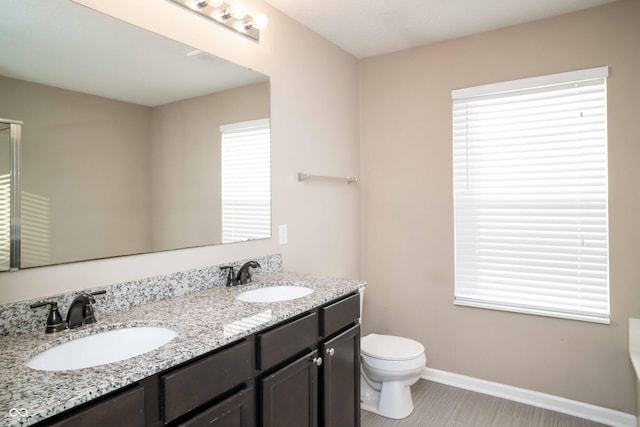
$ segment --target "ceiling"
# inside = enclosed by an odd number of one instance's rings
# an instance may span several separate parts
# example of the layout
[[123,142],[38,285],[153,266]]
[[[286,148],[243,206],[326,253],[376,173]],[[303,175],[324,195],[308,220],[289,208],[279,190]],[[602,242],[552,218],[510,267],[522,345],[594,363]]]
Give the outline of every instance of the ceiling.
[[[103,15],[67,0],[3,0],[3,17],[0,29],[0,75],[151,106],[262,81],[267,78],[244,68]],[[307,0],[265,0],[270,4],[357,57],[363,58],[566,13],[607,3],[614,0]]]
[[322,0],[265,0],[268,3],[358,58],[368,57],[482,32],[555,16],[608,3],[615,0]]

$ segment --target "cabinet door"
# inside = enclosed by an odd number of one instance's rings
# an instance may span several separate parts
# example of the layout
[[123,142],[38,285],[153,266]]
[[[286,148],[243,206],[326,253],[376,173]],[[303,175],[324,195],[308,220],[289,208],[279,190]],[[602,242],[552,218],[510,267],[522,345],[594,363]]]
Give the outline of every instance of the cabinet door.
[[261,392],[261,403],[262,427],[317,427],[318,414],[317,410],[318,368],[318,351],[315,350],[272,374],[260,380]]
[[253,401],[254,401],[253,388],[248,388],[237,393],[214,406],[195,417],[185,422],[179,424],[180,427],[255,427],[255,417]]
[[322,372],[322,400],[321,404],[322,418],[322,426],[327,427],[360,427],[360,326],[356,325],[335,337],[324,342],[321,346],[321,350],[324,362]]

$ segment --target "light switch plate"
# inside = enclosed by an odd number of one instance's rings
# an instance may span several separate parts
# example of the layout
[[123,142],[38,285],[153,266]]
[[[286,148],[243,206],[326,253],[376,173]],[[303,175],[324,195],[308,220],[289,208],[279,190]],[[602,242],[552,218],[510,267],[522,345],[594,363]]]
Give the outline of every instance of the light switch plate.
[[286,224],[284,225],[279,225],[279,244],[286,244],[288,240],[288,235],[287,237],[288,232],[287,230],[287,226]]

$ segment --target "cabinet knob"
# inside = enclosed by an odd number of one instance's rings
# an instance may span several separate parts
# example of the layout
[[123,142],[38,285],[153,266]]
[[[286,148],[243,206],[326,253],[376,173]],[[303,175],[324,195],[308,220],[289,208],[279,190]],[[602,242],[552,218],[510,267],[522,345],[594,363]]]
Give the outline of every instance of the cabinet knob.
[[321,366],[323,362],[322,357],[316,357],[312,359],[312,363],[318,366]]
[[330,348],[326,350],[326,352],[329,356],[333,356],[335,354],[335,350],[334,348]]

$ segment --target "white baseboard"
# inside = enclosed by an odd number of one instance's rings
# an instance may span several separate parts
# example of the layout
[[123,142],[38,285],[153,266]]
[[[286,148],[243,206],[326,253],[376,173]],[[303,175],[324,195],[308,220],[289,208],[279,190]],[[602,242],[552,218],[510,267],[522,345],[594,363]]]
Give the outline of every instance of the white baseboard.
[[638,427],[637,419],[634,415],[552,395],[488,381],[431,368],[425,368],[421,378],[431,381],[510,400],[543,408],[566,414],[617,427]]

